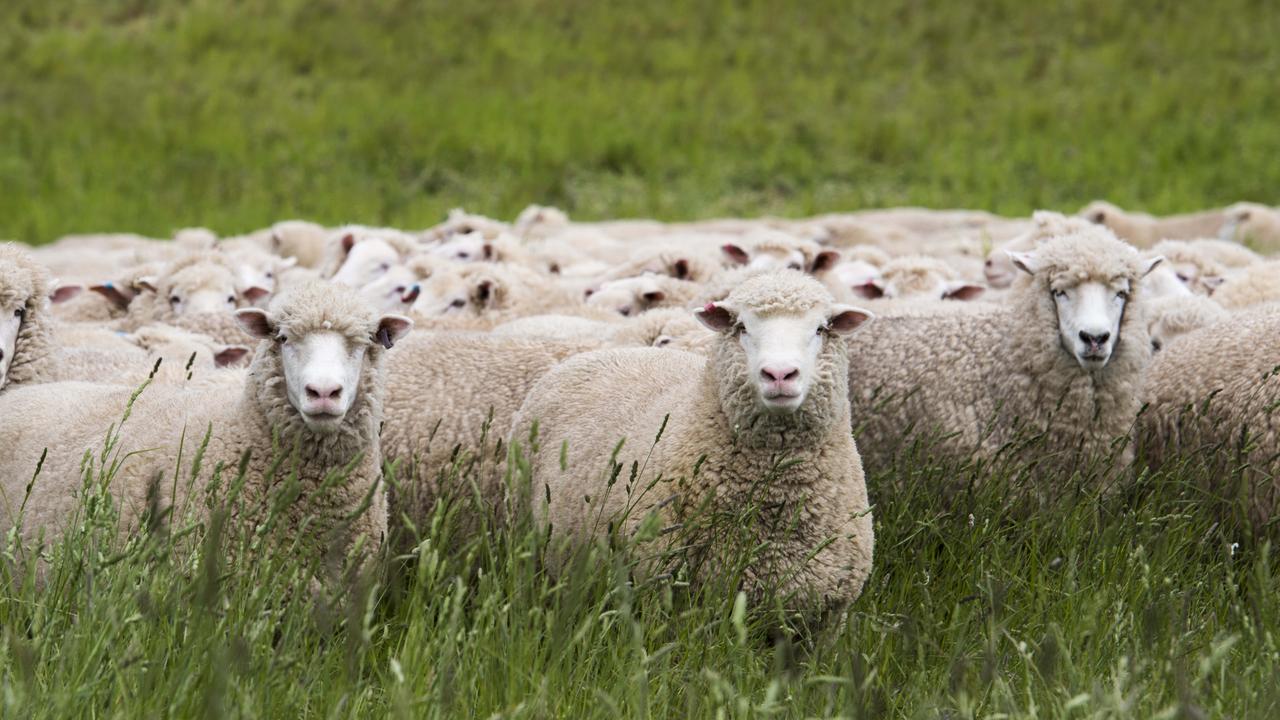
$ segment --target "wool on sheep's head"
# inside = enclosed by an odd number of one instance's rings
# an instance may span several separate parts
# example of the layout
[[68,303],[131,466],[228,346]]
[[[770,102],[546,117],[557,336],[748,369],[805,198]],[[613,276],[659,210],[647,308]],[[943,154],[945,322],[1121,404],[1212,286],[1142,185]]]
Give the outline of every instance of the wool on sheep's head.
[[872,316],[869,311],[836,303],[823,285],[801,271],[789,270],[750,275],[722,300],[709,303],[695,313],[705,326],[721,334],[712,351],[710,367],[723,410],[742,428],[749,426],[765,430],[827,427],[840,406],[847,412],[847,347],[843,338]]
[[1056,343],[1087,372],[1101,372],[1107,368],[1115,355],[1122,350],[1140,360],[1149,354],[1149,342],[1139,312],[1129,312],[1133,305],[1141,300],[1141,280],[1162,261],[1162,257],[1144,258],[1131,246],[1117,239],[1111,230],[1098,226],[1050,238],[1028,253],[1009,253],[1014,263],[1024,274],[1015,285],[1017,304],[1030,322],[1041,327],[1057,327]]
[[46,311],[51,283],[47,271],[15,244],[0,244],[0,389],[11,384],[21,384],[37,379],[40,366],[51,353],[49,322]]
[[268,310],[246,309],[237,312],[238,320],[251,335],[261,340],[250,374],[262,395],[274,401],[274,423],[300,424],[313,433],[328,434],[350,424],[347,416],[373,411],[380,417],[381,398],[370,397],[372,389],[381,387],[382,354],[411,329],[412,321],[400,315],[378,315],[352,288],[324,281],[313,281],[296,286],[273,301]]

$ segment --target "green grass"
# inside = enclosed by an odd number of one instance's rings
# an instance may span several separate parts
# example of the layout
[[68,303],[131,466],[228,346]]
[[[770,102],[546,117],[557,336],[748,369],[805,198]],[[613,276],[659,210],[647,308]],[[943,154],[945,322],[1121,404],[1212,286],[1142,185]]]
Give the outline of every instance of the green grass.
[[[88,472],[77,528],[55,551],[42,588],[10,540],[0,565],[0,714],[6,717],[337,717],[620,718],[914,717],[925,718],[1270,718],[1280,712],[1280,637],[1280,585],[1269,544],[1251,538],[1222,501],[1210,501],[1197,487],[1204,468],[1197,460],[1171,464],[1158,475],[1142,474],[1124,494],[1098,499],[1087,482],[1055,488],[1053,501],[1029,501],[1018,466],[942,465],[909,448],[894,467],[870,478],[877,527],[876,570],[843,624],[778,636],[780,617],[769,607],[748,607],[738,598],[732,573],[697,589],[675,580],[633,582],[628,546],[586,548],[556,581],[544,570],[545,537],[525,518],[463,538],[455,530],[476,517],[464,491],[441,504],[410,556],[385,561],[380,574],[314,595],[310,585],[316,561],[270,540],[273,520],[247,530],[185,516],[142,524],[157,529],[120,544],[107,487],[111,471]],[[212,503],[215,516],[242,479],[227,480]],[[228,551],[254,560],[237,566]]]
[[1182,211],[1245,199],[1276,203],[1280,177],[1280,102],[1273,84],[1280,67],[1280,6],[1258,0],[1227,0],[1209,5],[1083,0],[1046,5],[1007,0],[966,3],[598,2],[587,0],[489,2],[266,0],[9,0],[0,7],[0,235],[40,243],[71,231],[131,230],[159,234],[197,223],[231,234],[292,216],[419,227],[434,223],[453,205],[508,218],[530,201],[560,205],[579,218],[799,214],[892,205],[970,206],[1019,215],[1041,206],[1072,210],[1097,196],[1157,212]]

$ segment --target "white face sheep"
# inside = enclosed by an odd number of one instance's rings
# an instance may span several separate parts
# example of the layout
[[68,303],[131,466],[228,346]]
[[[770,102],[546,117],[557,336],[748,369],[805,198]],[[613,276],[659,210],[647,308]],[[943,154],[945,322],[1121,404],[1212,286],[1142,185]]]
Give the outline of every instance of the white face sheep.
[[482,232],[474,231],[462,234],[455,234],[429,250],[431,254],[459,262],[474,262],[492,260],[493,250],[492,242]]
[[[837,303],[819,282],[795,270],[749,275],[723,299],[703,307],[696,315],[716,333],[708,357],[657,348],[615,349],[580,354],[561,363],[532,387],[512,425],[512,442],[523,441],[536,420],[542,449],[531,457],[534,516],[548,525],[552,539],[587,545],[613,525],[627,537],[657,518],[657,527],[683,525],[689,536],[660,533],[644,555],[661,558],[666,543],[696,547],[706,560],[691,571],[699,583],[721,575],[743,548],[768,547],[742,575],[741,586],[753,604],[791,595],[806,614],[841,610],[858,594],[870,568],[872,534],[860,461],[851,437],[847,393],[847,344],[843,338],[871,314]],[[767,516],[734,526],[748,537],[700,539],[702,524],[758,506],[771,508]],[[624,468],[635,462],[644,470],[634,483],[613,485],[601,471],[614,458]],[[780,518],[803,508],[805,520],[796,526]],[[643,574],[658,569],[643,563],[636,571]],[[553,572],[561,558],[554,552],[549,562]]]
[[[259,309],[243,309],[235,314],[245,329],[255,338],[273,340],[278,346],[288,400],[298,412],[307,428],[315,432],[328,432],[338,427],[355,400],[368,346],[364,343],[352,342],[349,337],[327,325],[299,334],[277,324],[266,311]],[[374,339],[388,349],[412,327],[412,320],[396,315],[384,315],[379,321]]]
[[588,306],[611,310],[625,317],[642,313],[664,301],[667,296],[658,281],[658,275],[646,274],[636,277],[619,279],[605,282],[597,288],[590,288],[585,291],[585,301]]
[[46,271],[15,245],[0,242],[0,391],[11,385],[36,381],[52,355],[51,332],[51,320],[47,314],[49,279]]
[[[1132,288],[1130,278],[1120,275],[1108,278],[1080,278],[1064,273],[1053,279],[1050,286],[1050,292],[1056,311],[1061,341],[1064,348],[1069,350],[1083,369],[1093,371],[1105,367],[1111,356],[1114,343],[1119,341],[1120,326]],[[1009,253],[1015,264],[1023,272],[1034,275],[1045,270],[1033,253]],[[1164,259],[1158,256],[1143,261],[1141,276],[1150,272]]]
[[391,266],[381,277],[359,289],[360,296],[380,311],[395,312],[407,311],[419,297],[421,290],[418,274],[408,267],[403,265]]
[[392,267],[401,262],[400,252],[387,240],[374,236],[358,238],[355,233],[346,233],[339,241],[344,259],[331,279],[335,282],[358,288],[362,288],[382,276]]
[[9,365],[13,358],[17,340],[18,334],[26,314],[26,304],[24,298],[5,298],[6,302],[0,305],[0,387],[3,387],[4,381],[7,377]]
[[747,307],[737,308],[728,300],[709,304],[695,312],[696,317],[710,330],[734,336],[744,352],[748,381],[755,383],[761,407],[770,412],[792,412],[803,404],[813,381],[819,353],[828,334],[843,335],[851,332],[871,315],[865,311],[847,306],[836,306],[832,309],[814,308],[799,314],[762,314]]
[[173,316],[180,316],[190,313],[206,313],[229,312],[237,308],[237,291],[235,279],[230,269],[219,265],[202,263],[183,267],[165,277],[152,276],[141,278],[137,281],[139,287],[163,297],[163,302],[167,303]]

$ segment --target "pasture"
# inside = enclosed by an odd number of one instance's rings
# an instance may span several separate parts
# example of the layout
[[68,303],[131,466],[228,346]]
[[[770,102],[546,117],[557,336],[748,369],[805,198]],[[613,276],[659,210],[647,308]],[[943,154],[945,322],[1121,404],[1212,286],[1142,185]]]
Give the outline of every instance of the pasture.
[[[1240,0],[1204,8],[1085,0],[1042,7],[1006,0],[976,3],[646,3],[618,6],[595,2],[282,2],[13,0],[0,9],[0,238],[45,245],[68,233],[126,231],[168,238],[179,227],[204,226],[230,236],[292,217],[419,229],[437,224],[455,206],[508,221],[531,201],[561,207],[573,220],[785,216],[911,205],[978,208],[1017,218],[1041,207],[1072,212],[1096,197],[1163,215],[1249,200],[1277,205],[1280,7]],[[866,475],[877,533],[873,574],[842,623],[790,634],[777,606],[747,604],[732,575],[698,586],[678,575],[635,582],[633,548],[621,542],[580,549],[559,579],[546,572],[549,539],[528,517],[484,522],[470,485],[482,461],[464,452],[447,474],[453,488],[403,550],[382,556],[371,573],[317,593],[308,559],[261,527],[238,532],[176,512],[123,543],[115,535],[122,508],[111,500],[113,437],[104,426],[102,450],[89,453],[78,510],[39,579],[12,534],[0,541],[0,717],[631,718],[1264,718],[1280,716],[1280,587],[1272,527],[1250,523],[1242,499],[1206,494],[1209,446],[1152,471],[1135,462],[1119,489],[1095,481],[1116,468],[1083,467],[1046,493],[1026,465],[938,460],[916,445]],[[191,428],[173,483],[197,473],[205,428]],[[503,480],[528,489],[529,465],[513,461]],[[219,470],[229,494],[246,480],[230,465]],[[388,463],[388,482],[403,481],[406,467]],[[30,458],[31,483],[40,483],[40,455]],[[251,547],[261,560],[234,564]]]

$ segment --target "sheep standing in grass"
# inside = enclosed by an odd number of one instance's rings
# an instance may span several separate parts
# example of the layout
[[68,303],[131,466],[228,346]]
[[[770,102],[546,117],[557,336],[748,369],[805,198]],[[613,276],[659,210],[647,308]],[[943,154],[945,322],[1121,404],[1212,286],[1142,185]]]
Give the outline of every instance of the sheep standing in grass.
[[[380,487],[381,459],[377,434],[382,419],[384,346],[389,347],[412,326],[405,317],[375,315],[348,289],[318,282],[287,293],[273,301],[271,312],[251,308],[239,312],[240,321],[261,341],[248,374],[232,373],[186,387],[152,386],[140,393],[127,420],[120,420],[135,388],[84,383],[63,383],[17,388],[1,396],[0,455],[0,533],[20,522],[22,536],[29,541],[43,531],[46,538],[58,536],[76,519],[84,458],[98,459],[109,426],[118,422],[118,441],[104,463],[119,462],[108,487],[122,513],[123,531],[136,528],[147,506],[182,512],[209,508],[203,496],[219,466],[223,477],[212,506],[221,504],[242,463],[247,481],[232,509],[234,518],[251,529],[266,519],[274,504],[281,514],[281,542],[298,543],[299,552],[327,553],[333,561],[360,547],[367,553],[377,549],[385,531],[385,504]],[[197,471],[190,462],[207,431],[210,439]],[[25,495],[37,464],[46,448],[48,453],[37,481]],[[105,474],[101,465],[93,466],[93,478]]]
[[[579,355],[558,366],[533,387],[513,424],[513,441],[528,438],[533,422],[539,422],[541,451],[532,456],[533,511],[557,539],[585,545],[618,522],[626,535],[642,533],[653,513],[660,527],[683,523],[688,529],[711,517],[732,516],[735,527],[757,510],[745,527],[747,536],[720,543],[691,540],[708,554],[695,579],[723,571],[736,551],[756,550],[743,572],[743,588],[755,604],[781,598],[817,615],[839,611],[858,596],[872,566],[872,528],[861,463],[851,435],[847,393],[847,349],[844,338],[869,316],[856,308],[836,305],[821,283],[793,270],[750,276],[724,300],[706,305],[697,316],[719,335],[709,357],[655,349],[608,350]],[[624,473],[613,483],[609,466],[621,439],[624,443],[616,458]],[[634,461],[639,474],[633,486],[626,477]]]
[[1240,497],[1232,482],[1243,481],[1250,515],[1259,523],[1269,522],[1280,510],[1280,396],[1280,305],[1265,305],[1245,311],[1185,335],[1158,354],[1151,365],[1146,397],[1149,404],[1141,419],[1140,434],[1145,458],[1156,468],[1181,456],[1203,463],[1208,469],[1202,476],[1214,484],[1211,490],[1229,498]]
[[[961,314],[879,318],[850,349],[849,382],[856,434],[868,467],[876,472],[891,465],[895,455],[916,434],[936,440],[933,452],[952,459],[993,458],[1017,441],[1038,435],[1040,441],[1022,450],[1029,461],[1037,460],[1046,468],[1072,470],[1078,458],[1106,457],[1116,440],[1128,437],[1138,409],[1143,377],[1151,355],[1142,308],[1141,280],[1160,260],[1143,258],[1104,228],[1088,228],[1042,242],[1034,251],[1011,255],[1023,274],[1004,304]],[[1131,448],[1119,450],[1121,461],[1130,459]]]

